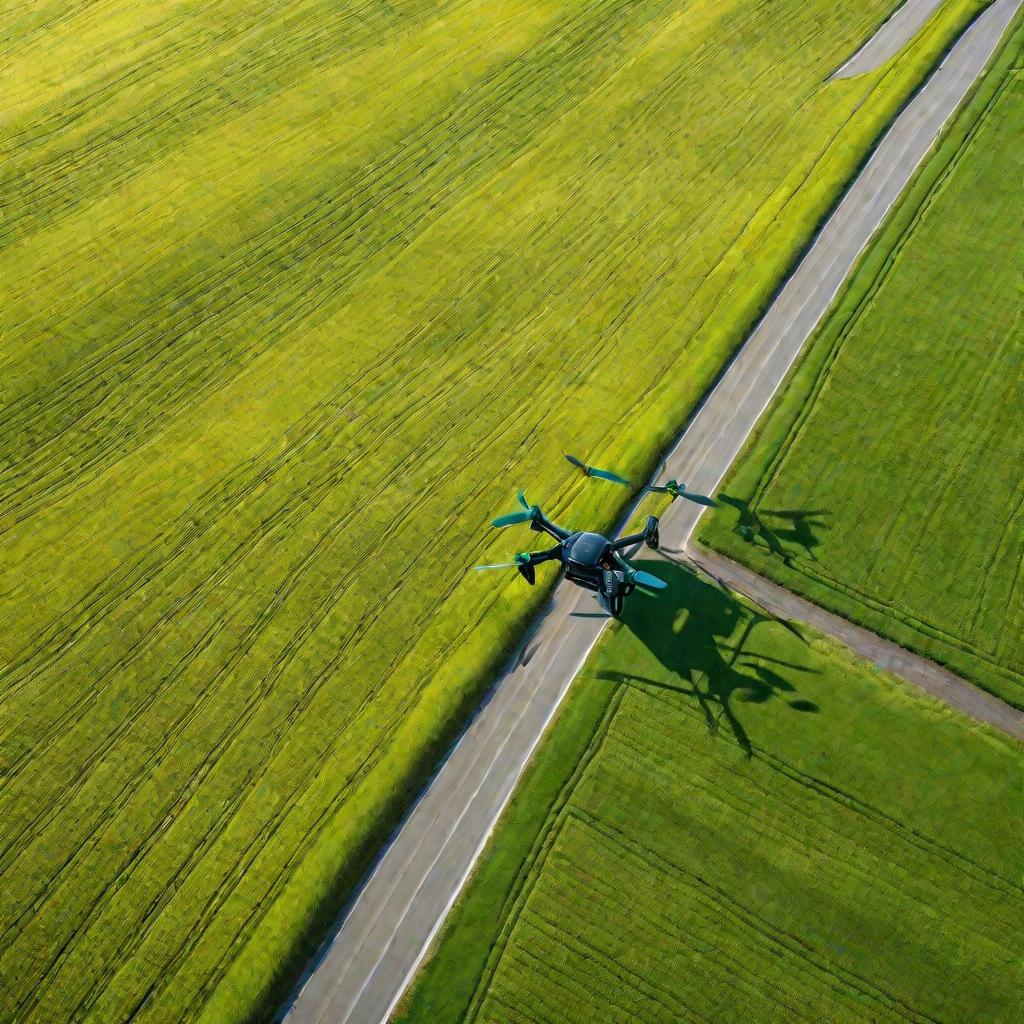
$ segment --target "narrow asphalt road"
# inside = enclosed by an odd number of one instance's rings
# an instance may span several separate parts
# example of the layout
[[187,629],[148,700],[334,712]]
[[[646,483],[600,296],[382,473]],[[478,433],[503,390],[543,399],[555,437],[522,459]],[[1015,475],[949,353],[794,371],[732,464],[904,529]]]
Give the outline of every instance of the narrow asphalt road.
[[[562,584],[524,649],[525,653],[504,674],[377,863],[376,868],[309,969],[283,1013],[288,1024],[376,1024],[389,1016],[459,893],[528,760],[607,621],[588,594]],[[715,490],[805,342],[875,230],[990,57],[1022,0],[997,0],[965,33],[892,127],[762,321],[698,412],[666,462],[666,473],[705,493]],[[662,522],[661,533],[665,545],[684,551],[701,509],[676,501]]]
[[848,78],[875,69],[900,51],[925,23],[943,0],[905,0],[902,6],[894,12],[860,49],[833,74],[831,78]]

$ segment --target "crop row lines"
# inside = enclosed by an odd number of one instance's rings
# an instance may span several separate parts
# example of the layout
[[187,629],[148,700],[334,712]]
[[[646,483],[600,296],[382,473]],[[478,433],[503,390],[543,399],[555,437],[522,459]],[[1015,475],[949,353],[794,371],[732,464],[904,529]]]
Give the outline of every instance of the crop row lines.
[[[389,36],[381,31],[390,20],[393,33],[428,16],[441,16],[446,8],[425,4],[413,11],[393,11],[382,19],[380,6],[372,2],[341,8],[328,4],[304,4],[297,14],[290,0],[280,0],[255,12],[243,6],[211,32],[208,27],[176,44],[151,38],[144,56],[53,104],[47,112],[32,107],[5,134],[13,151],[26,157],[12,160],[0,183],[0,208],[10,210],[0,248],[22,240],[99,195],[123,186],[153,157],[152,134],[159,131],[164,153],[176,142],[182,143],[278,97],[284,90],[319,74],[323,67],[350,60],[371,47],[381,47]],[[129,92],[150,97],[149,106],[135,107],[129,117],[117,116],[117,104]],[[280,75],[282,58],[287,62],[288,76]],[[309,18],[314,5],[323,8],[314,19]],[[204,60],[206,69],[197,68],[197,57]]]
[[[912,827],[859,797],[817,776],[805,772],[764,747],[754,746],[755,757],[773,772],[801,788],[845,808],[871,824],[883,834],[890,835],[957,871],[979,884],[1002,895],[1018,896],[1024,894],[1024,886],[1006,878],[937,839]],[[650,735],[661,737],[666,752],[671,752],[679,743],[679,734],[671,732],[668,720],[652,718],[644,723],[648,734],[648,743],[635,748],[638,754],[650,759]],[[701,718],[698,713],[684,703],[665,700],[667,705],[691,718]],[[785,802],[790,812],[801,813],[802,802],[798,799]],[[755,784],[749,776],[734,768],[730,770],[749,784]],[[771,799],[780,799],[781,790],[771,787]],[[621,739],[625,744],[627,734],[623,733]],[[770,791],[763,789],[763,795],[768,796]]]
[[754,910],[743,905],[708,879],[693,873],[604,822],[591,816],[581,808],[574,808],[574,813],[591,829],[643,862],[645,872],[655,867],[669,876],[688,880],[704,892],[717,913],[729,920],[735,920],[741,928],[759,933],[770,943],[776,944],[793,958],[794,965],[800,964],[811,970],[833,978],[850,989],[854,998],[866,996],[879,1006],[887,1009],[896,1016],[914,1024],[937,1024],[935,1019],[909,1005],[899,997],[884,990],[870,980],[832,960],[823,960],[821,954],[800,937],[766,920]]
[[[606,862],[599,855],[602,844],[608,844],[606,835],[593,841],[594,828],[589,818],[573,810],[573,821],[587,833],[587,856],[596,858],[588,870],[574,864],[566,852],[566,862],[558,873],[560,905],[552,910],[563,910],[556,918],[544,918],[537,909],[529,915],[529,924],[548,939],[552,950],[586,940],[566,930],[565,922],[573,919],[568,913],[570,906],[580,906],[596,898],[607,911],[607,920],[614,921],[618,939],[641,959],[650,942],[650,935],[657,934],[670,938],[678,947],[691,950],[706,962],[709,957],[719,969],[728,966],[730,983],[750,994],[756,993],[763,984],[764,965],[759,969],[731,954],[724,943],[732,922],[723,921],[718,909],[699,888],[690,890],[695,901],[685,907],[700,923],[700,930],[690,929],[666,910],[671,896],[678,898],[679,894],[665,886],[665,876],[656,869],[652,875],[647,874],[650,865],[645,863],[636,880],[644,879],[643,896],[658,890],[660,897],[651,901],[649,914],[638,913],[634,902],[625,898],[625,893],[594,869],[604,867]],[[814,1024],[814,1020],[800,1009],[799,990],[780,983],[771,990],[769,997],[791,1020]],[[603,855],[621,863],[624,852],[621,848],[609,851],[606,847]],[[772,958],[777,958],[778,943],[768,942]],[[573,869],[586,871],[586,880],[573,876]],[[672,909],[679,910],[679,903],[672,901]]]
[[[744,818],[757,823],[760,840],[771,848],[799,850],[804,866],[832,863],[838,878],[849,877],[855,889],[888,893],[894,905],[900,902],[916,905],[926,912],[947,896],[950,881],[918,873],[904,866],[898,851],[877,840],[892,837],[891,832],[877,837],[871,833],[851,834],[852,830],[841,829],[833,816],[815,814],[814,809],[799,801],[791,802],[758,785],[755,779],[731,769],[737,783],[723,794],[721,784],[692,777],[686,779],[686,786],[705,803],[723,807],[727,816]],[[1010,966],[1015,953],[1006,947],[1006,921],[980,912],[970,924],[958,917],[943,926],[963,933],[963,940],[976,943],[983,940],[989,945],[992,958]],[[630,763],[616,751],[609,751],[609,771],[624,779],[629,779]],[[624,744],[646,768],[646,778],[657,779],[663,775],[638,748]],[[662,779],[663,786],[672,785],[672,774],[666,767]],[[756,789],[750,796],[743,795],[747,787]]]

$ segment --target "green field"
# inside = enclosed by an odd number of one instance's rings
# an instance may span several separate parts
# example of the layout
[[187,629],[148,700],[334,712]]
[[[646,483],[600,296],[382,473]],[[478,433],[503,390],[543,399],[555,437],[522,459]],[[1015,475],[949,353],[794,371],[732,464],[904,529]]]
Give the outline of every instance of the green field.
[[505,814],[442,938],[396,1018],[396,1024],[630,1022],[898,1024],[1008,1024],[1019,1019],[1024,908],[1024,748],[899,683],[810,632],[768,618],[752,607],[670,565],[650,563],[672,586],[666,598],[633,603],[587,664]]
[[15,1021],[240,1020],[272,1004],[543,595],[499,575],[466,574],[467,566],[508,550],[485,526],[525,481],[554,514],[610,524],[609,494],[569,476],[564,447],[640,477],[674,434],[880,133],[982,0],[947,2],[899,60],[864,78],[826,84],[827,77],[895,7],[897,0],[545,0],[242,4],[108,1],[8,6],[3,11],[0,201],[0,544],[0,1017]]
[[1024,707],[1024,448],[1024,244],[1021,185],[1024,175],[1024,80],[1021,73],[1024,26],[1018,16],[1017,29],[992,70],[867,256],[735,474],[723,486],[729,504],[702,529],[700,539],[815,600],[944,664],[1018,707]]

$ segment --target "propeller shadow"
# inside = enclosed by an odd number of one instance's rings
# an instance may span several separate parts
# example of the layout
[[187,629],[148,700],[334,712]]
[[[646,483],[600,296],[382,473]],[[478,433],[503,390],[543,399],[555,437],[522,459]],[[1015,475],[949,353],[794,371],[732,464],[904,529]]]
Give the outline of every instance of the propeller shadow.
[[[657,659],[665,672],[657,679],[622,671],[600,671],[596,677],[613,683],[655,688],[677,693],[695,702],[712,733],[726,727],[749,758],[753,753],[752,743],[742,720],[743,704],[763,704],[775,698],[783,698],[792,710],[807,713],[818,712],[817,704],[799,698],[793,681],[777,669],[814,674],[812,669],[774,657],[763,657],[746,649],[753,632],[766,623],[780,623],[773,615],[751,608],[732,593],[704,580],[681,565],[658,560],[639,562],[670,584],[668,590],[654,599],[632,599],[623,611],[622,622]],[[797,629],[793,634],[803,640]]]
[[722,493],[717,496],[720,503],[731,507],[738,512],[738,521],[733,530],[749,543],[759,546],[778,556],[788,565],[796,550],[816,562],[815,549],[822,543],[818,532],[831,529],[822,519],[829,513],[820,509],[752,509],[750,503],[734,496]]

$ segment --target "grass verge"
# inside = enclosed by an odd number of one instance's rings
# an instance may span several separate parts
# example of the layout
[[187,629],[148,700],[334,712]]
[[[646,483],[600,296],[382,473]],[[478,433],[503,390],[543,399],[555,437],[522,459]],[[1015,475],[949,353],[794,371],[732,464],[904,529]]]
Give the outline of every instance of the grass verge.
[[619,1020],[810,1021],[1012,1021],[1020,979],[1021,831],[1024,820],[1024,748],[860,662],[822,636],[766,618],[757,609],[664,563],[652,563],[672,586],[657,608],[639,607],[607,635],[585,667],[517,791],[429,960],[396,1014],[398,1022]]

